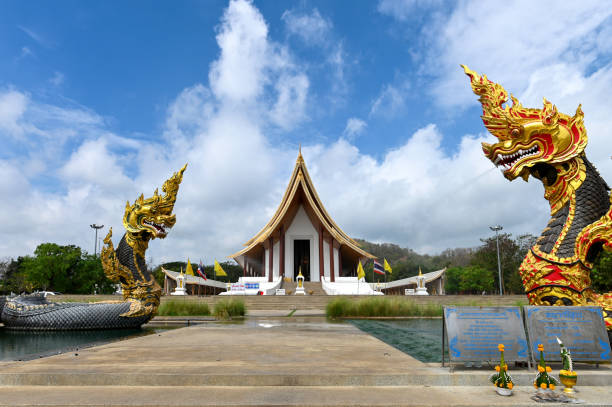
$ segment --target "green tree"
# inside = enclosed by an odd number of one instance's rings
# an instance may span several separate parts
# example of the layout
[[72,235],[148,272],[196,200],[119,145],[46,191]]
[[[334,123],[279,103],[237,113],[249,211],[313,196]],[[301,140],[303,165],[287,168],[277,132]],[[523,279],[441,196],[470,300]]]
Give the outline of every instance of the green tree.
[[476,266],[468,266],[462,269],[459,286],[461,292],[465,294],[479,294],[484,291],[490,293],[494,286],[494,280],[493,273],[489,270]]
[[115,291],[115,284],[106,277],[99,257],[85,253],[76,267],[75,274],[73,281],[72,292],[78,294],[88,294],[92,293],[101,294],[113,294]]
[[81,248],[73,245],[62,246],[52,243],[43,243],[36,248],[33,255],[19,258],[18,269],[10,279],[10,287],[21,288],[18,292],[40,290],[76,294],[109,293],[114,292],[114,285],[104,274],[100,259],[96,256],[85,253]]
[[24,273],[25,279],[31,290],[58,291],[64,293],[72,292],[73,284],[72,279],[76,277],[77,266],[81,259],[82,253],[81,249],[73,245],[66,246],[62,246],[52,243],[43,243],[36,248],[34,252],[34,257],[26,257],[20,267]]
[[480,294],[484,291],[490,293],[494,287],[494,279],[493,272],[478,266],[467,266],[465,267],[451,267],[447,269],[445,276],[445,290],[447,294]]
[[10,259],[3,263],[3,272],[0,278],[0,293],[2,294],[19,293],[28,291],[23,273],[20,270],[20,266],[25,258],[20,256],[16,259]]
[[[536,238],[532,235],[521,235],[515,239],[511,239],[511,234],[502,232],[499,236],[499,248],[504,292],[508,294],[518,294],[524,292],[519,273],[519,267],[525,255],[529,249],[535,242]],[[471,261],[471,265],[480,267],[492,272],[494,277],[494,290],[498,291],[499,283],[498,279],[497,252],[496,237],[493,236],[480,240],[484,243],[475,251]]]
[[446,270],[445,277],[445,292],[448,294],[459,294],[460,292],[461,275],[464,267],[451,267]]
[[591,287],[597,292],[603,293],[612,291],[612,252],[602,251],[595,260],[593,269],[591,273]]

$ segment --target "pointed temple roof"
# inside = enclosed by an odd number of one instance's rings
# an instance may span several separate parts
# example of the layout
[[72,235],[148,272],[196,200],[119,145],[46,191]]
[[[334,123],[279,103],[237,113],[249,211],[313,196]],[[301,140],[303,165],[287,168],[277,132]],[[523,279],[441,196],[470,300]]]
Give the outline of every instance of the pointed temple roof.
[[360,256],[370,258],[377,258],[360,248],[358,243],[349,237],[333,220],[324,207],[315,189],[306,167],[300,148],[292,176],[281,202],[277,210],[270,220],[257,234],[244,244],[245,248],[229,256],[231,259],[244,255],[259,245],[263,244],[270,236],[274,236],[282,224],[290,224],[298,210],[299,204],[303,204],[309,218],[314,225],[320,224],[326,232],[342,245],[346,245],[355,251]]

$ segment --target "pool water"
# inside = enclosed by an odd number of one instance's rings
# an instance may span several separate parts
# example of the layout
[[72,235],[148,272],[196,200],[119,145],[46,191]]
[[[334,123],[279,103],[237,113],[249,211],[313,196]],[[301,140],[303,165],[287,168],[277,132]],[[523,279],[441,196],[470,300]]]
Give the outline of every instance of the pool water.
[[29,331],[11,330],[0,328],[0,361],[23,360],[28,360],[60,353],[75,351],[79,348],[83,348],[137,336],[152,334],[163,329],[157,328],[126,329],[88,331]]
[[442,358],[441,354],[442,350],[442,319],[411,319],[407,320],[350,320],[349,322],[356,326],[361,330],[406,353],[422,362],[441,362]]

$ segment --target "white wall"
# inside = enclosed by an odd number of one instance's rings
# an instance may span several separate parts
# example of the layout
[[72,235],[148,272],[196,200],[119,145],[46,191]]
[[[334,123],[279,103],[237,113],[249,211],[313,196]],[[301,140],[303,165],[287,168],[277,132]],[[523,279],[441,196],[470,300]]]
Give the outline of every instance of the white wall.
[[339,265],[339,255],[338,248],[334,248],[334,255],[333,253],[334,259],[334,274],[336,279],[338,278],[340,274]]
[[266,247],[265,251],[264,260],[264,274],[267,279],[269,273],[269,271],[268,273],[269,268],[268,264],[269,262],[269,251]]
[[311,281],[319,281],[319,261],[318,238],[318,232],[310,221],[302,205],[301,204],[291,224],[287,229],[285,233],[285,273],[286,277],[294,278],[293,266],[294,264],[294,240],[310,240],[310,271]]
[[328,242],[324,240],[323,246],[324,270],[324,275],[329,281],[330,277],[330,264],[329,255],[330,253],[329,248],[329,244]]
[[[329,258],[330,252],[330,247],[328,242],[324,240],[323,248],[324,256],[324,276],[330,279],[330,262]],[[334,247],[333,253],[334,263],[334,278],[336,279],[340,276],[339,263],[339,253],[338,248]]]
[[279,260],[280,256],[280,240],[273,245],[273,279],[277,279],[280,275],[280,264]]

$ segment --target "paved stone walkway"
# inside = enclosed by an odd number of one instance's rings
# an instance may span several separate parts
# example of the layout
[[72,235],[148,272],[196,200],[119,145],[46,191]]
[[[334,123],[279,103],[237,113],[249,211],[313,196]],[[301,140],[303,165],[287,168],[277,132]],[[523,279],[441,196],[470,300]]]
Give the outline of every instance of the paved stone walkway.
[[[531,386],[532,372],[512,372],[518,384],[514,397],[498,397],[487,381],[489,371],[458,371],[450,374],[447,369],[422,363],[348,324],[334,324],[315,318],[271,318],[251,319],[239,324],[206,323],[40,359],[23,362],[0,362],[0,405],[39,406],[79,405],[140,406],[176,406],[211,405],[234,406],[284,405],[291,406],[398,405],[481,406],[534,405]],[[579,397],[589,406],[612,405],[612,375],[607,367],[582,374]]]

